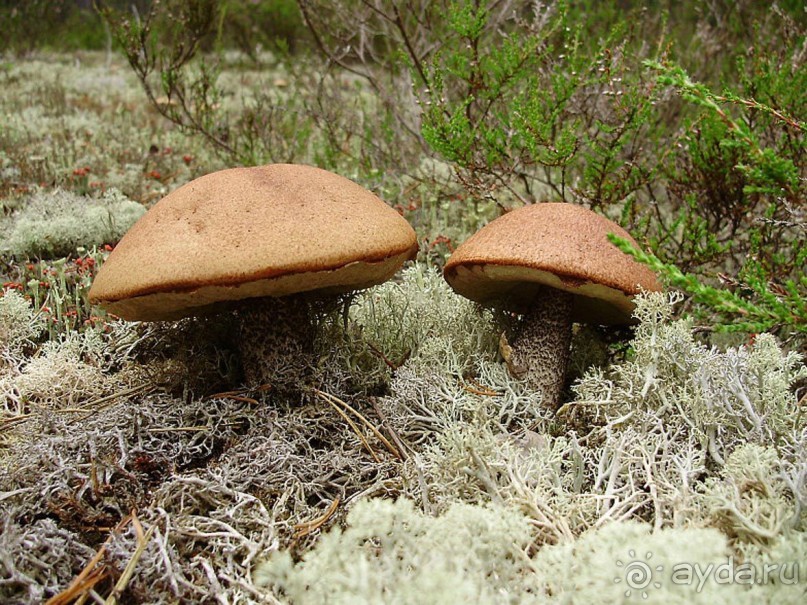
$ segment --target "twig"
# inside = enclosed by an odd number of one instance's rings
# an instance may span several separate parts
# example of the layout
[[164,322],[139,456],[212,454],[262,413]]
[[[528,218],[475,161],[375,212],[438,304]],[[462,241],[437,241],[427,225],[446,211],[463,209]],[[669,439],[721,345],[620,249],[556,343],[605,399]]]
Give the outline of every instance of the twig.
[[[87,593],[99,582],[108,576],[107,570],[101,567],[90,568],[90,565],[94,565],[99,562],[94,558],[81,574],[87,574],[77,576],[68,588],[46,601],[45,605],[66,605],[75,599],[77,603],[82,599],[86,600]],[[96,556],[103,554],[106,544],[102,548]]]
[[375,452],[357,426],[349,416],[334,402],[322,392],[315,389],[315,393],[317,394],[337,411],[350,426],[359,438],[362,443],[370,453],[375,461],[380,463],[380,459]]
[[227,391],[213,394],[205,397],[204,400],[219,399],[231,399],[251,403],[257,405],[260,403],[255,399],[247,396],[244,394],[251,393],[264,392],[272,389],[272,385],[267,383],[260,385],[257,387],[239,390]]
[[102,397],[86,404],[85,407],[89,408],[93,411],[71,421],[72,423],[81,422],[108,407],[119,398],[128,396],[142,391],[145,395],[159,388],[151,384],[145,383],[117,393]]
[[107,575],[107,571],[102,567],[97,567],[104,555],[115,533],[123,529],[132,519],[132,515],[129,515],[120,522],[99,549],[95,555],[80,573],[68,586],[65,590],[45,601],[45,605],[65,605],[85,594],[94,586]]
[[310,521],[299,523],[294,525],[295,532],[294,539],[298,539],[306,536],[323,526],[336,511],[340,502],[339,497],[336,497],[322,515]]
[[105,603],[107,605],[116,605],[119,597],[123,592],[134,574],[135,569],[157,525],[152,525],[144,535],[142,526],[133,511],[131,516],[133,525],[135,529],[138,541],[138,546],[122,574]]
[[385,415],[378,405],[375,397],[370,397],[369,399],[374,410],[381,421],[383,427],[387,430],[398,449],[400,459],[405,460],[408,458],[407,447],[395,430],[390,426]]
[[207,426],[190,426],[186,427],[175,427],[153,428],[147,430],[147,432],[152,433],[160,433],[183,432],[201,432],[211,430],[211,427]]
[[394,362],[389,359],[383,352],[374,345],[368,341],[367,345],[371,350],[371,352],[381,359],[385,364],[393,370],[396,370],[401,367],[409,357],[410,351],[406,351],[399,362]]
[[499,396],[501,393],[498,391],[489,388],[481,384],[472,378],[468,380],[473,386],[463,385],[463,389],[467,392],[478,395],[483,396]]
[[11,428],[16,425],[24,422],[34,415],[31,412],[26,414],[21,414],[15,415],[11,417],[0,420],[0,429],[5,430]]
[[315,389],[315,391],[318,395],[342,406],[351,412],[363,422],[392,454],[398,458],[402,459],[401,455],[388,439],[382,435],[378,429],[358,411],[340,398],[325,392]]

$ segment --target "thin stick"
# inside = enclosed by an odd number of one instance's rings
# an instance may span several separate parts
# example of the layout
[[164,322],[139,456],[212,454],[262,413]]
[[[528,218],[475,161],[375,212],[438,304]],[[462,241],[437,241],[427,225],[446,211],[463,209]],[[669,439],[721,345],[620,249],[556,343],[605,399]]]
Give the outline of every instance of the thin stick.
[[487,387],[472,379],[469,379],[469,382],[474,386],[470,386],[467,384],[463,385],[463,389],[468,392],[478,395],[483,396],[499,396],[501,393]]
[[157,389],[157,386],[145,383],[132,388],[100,398],[86,404],[86,408],[91,408],[92,411],[82,416],[71,421],[71,423],[80,422],[85,420],[107,407],[118,398],[128,396],[143,390],[145,395]]
[[0,420],[0,430],[6,430],[12,428],[17,425],[25,422],[34,415],[31,412],[26,414],[16,415],[11,417]]
[[374,460],[380,463],[380,460],[375,452],[357,426],[343,410],[335,403],[325,396],[325,394],[315,389],[315,392],[320,395],[322,399],[326,401],[330,405],[345,419],[357,435],[363,444],[371,454]]
[[397,450],[383,434],[359,412],[357,410],[341,399],[333,395],[315,389],[316,393],[325,398],[331,399],[332,401],[341,405],[351,412],[363,422],[394,456],[402,460],[401,454]]
[[132,518],[138,540],[138,546],[108,598],[106,600],[105,605],[116,605],[119,597],[123,592],[134,574],[137,565],[157,525],[152,525],[144,535],[142,526],[133,511]]
[[[217,393],[206,396],[204,399],[207,400],[218,398],[237,398],[242,397],[247,393],[264,392],[272,389],[272,385],[267,383],[251,388],[247,388],[239,390],[234,390]],[[248,398],[247,400],[251,402],[256,400]]]
[[[66,605],[74,599],[87,592],[99,581],[106,575],[106,570],[96,567],[100,562],[104,555],[108,546],[111,542],[113,534],[111,534],[102,545],[96,554],[79,574],[68,586],[65,590],[46,601],[45,605]],[[122,520],[113,530],[115,532],[119,531],[130,522],[133,516],[129,515]]]
[[234,400],[250,403],[255,405],[259,405],[259,403],[256,399],[244,396],[234,395],[232,395],[227,398]]
[[148,429],[147,432],[152,433],[160,433],[183,432],[201,432],[206,431],[211,429],[207,426],[190,426],[188,427],[176,427],[154,428]]
[[390,426],[385,415],[378,405],[375,397],[369,397],[372,406],[381,421],[382,425],[387,430],[398,449],[400,459],[405,460],[408,458],[407,447],[395,430]]
[[[91,589],[99,582],[107,577],[108,573],[106,569],[96,567],[90,570],[89,565],[98,563],[94,558],[81,574],[87,572],[85,576],[77,576],[71,584],[62,592],[46,601],[45,605],[66,605],[76,599],[76,603],[82,598],[86,599],[87,592]],[[103,554],[104,550],[99,550],[99,554]]]
[[294,525],[295,532],[294,539],[298,539],[306,536],[323,526],[327,521],[336,511],[340,502],[340,498],[336,497],[329,506],[327,510],[321,516],[309,521],[300,523]]
[[373,354],[380,358],[387,366],[393,370],[396,370],[405,362],[409,355],[409,351],[406,351],[399,362],[394,362],[387,357],[381,350],[371,343],[369,341],[367,344]]

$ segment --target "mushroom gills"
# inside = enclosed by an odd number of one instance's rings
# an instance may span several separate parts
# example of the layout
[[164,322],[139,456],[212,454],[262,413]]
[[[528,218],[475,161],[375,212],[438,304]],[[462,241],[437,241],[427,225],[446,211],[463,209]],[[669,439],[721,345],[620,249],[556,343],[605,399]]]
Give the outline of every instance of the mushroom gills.
[[510,358],[507,362],[512,375],[524,380],[530,389],[541,394],[542,404],[553,409],[558,407],[565,380],[572,334],[572,312],[574,295],[564,291],[548,287],[541,287],[530,307],[524,312],[510,342]]

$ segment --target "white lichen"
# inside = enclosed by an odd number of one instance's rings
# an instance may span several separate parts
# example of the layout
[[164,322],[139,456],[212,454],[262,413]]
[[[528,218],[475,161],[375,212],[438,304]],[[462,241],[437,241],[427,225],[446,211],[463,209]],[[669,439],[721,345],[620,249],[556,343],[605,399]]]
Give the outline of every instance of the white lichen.
[[31,347],[44,331],[45,327],[44,317],[35,312],[30,302],[19,293],[13,290],[6,290],[0,296],[0,377],[2,373],[2,366],[19,366],[23,361],[22,357],[25,349]]
[[784,353],[772,335],[760,334],[752,344],[722,351],[697,342],[688,320],[671,320],[673,299],[669,302],[664,295],[656,293],[638,297],[636,315],[641,322],[636,331],[631,359],[610,368],[607,372],[591,371],[573,387],[577,400],[567,405],[567,412],[578,409],[598,421],[654,424],[660,419],[667,428],[678,428],[691,434],[706,448],[712,458],[719,463],[740,443],[751,442],[761,444],[780,443],[804,427],[805,417],[794,413],[798,404],[789,386],[807,375],[807,368],[797,353]]
[[[53,518],[60,531],[112,524],[135,508],[145,529],[155,528],[128,589],[156,601],[214,599],[231,602],[570,602],[772,602],[799,602],[799,587],[782,581],[726,586],[694,577],[674,584],[669,574],[627,596],[627,566],[635,560],[662,566],[665,574],[678,564],[710,566],[751,563],[756,568],[803,559],[804,511],[807,504],[807,429],[791,387],[805,371],[797,355],[784,353],[772,337],[761,334],[752,345],[723,351],[700,344],[686,321],[674,321],[668,299],[650,296],[639,299],[640,324],[626,360],[589,370],[575,388],[575,398],[556,414],[549,413],[497,355],[498,326],[493,318],[451,294],[437,273],[421,265],[405,271],[401,281],[362,293],[346,319],[337,311],[324,319],[316,344],[320,360],[315,378],[320,389],[346,400],[407,453],[402,462],[359,424],[378,461],[339,414],[319,399],[293,407],[264,393],[220,394],[229,358],[210,324],[195,320],[134,331],[113,322],[111,331],[42,344],[31,307],[14,294],[6,302],[6,317],[22,319],[21,326],[6,322],[6,343],[23,343],[1,379],[16,413],[31,414],[2,448],[0,511],[21,528],[23,514]],[[63,589],[88,557],[64,548],[65,535],[34,525],[41,548],[52,548],[70,560],[47,590]],[[129,526],[109,547],[109,560],[123,568],[138,547],[135,531]],[[6,580],[28,565],[16,538],[6,542],[17,568],[7,567]],[[42,579],[9,591],[10,599],[42,593]],[[116,396],[85,417],[75,413],[110,392]],[[322,518],[321,529],[300,532]]]
[[118,241],[129,228],[146,212],[142,205],[130,200],[115,190],[108,190],[103,196],[96,198],[76,195],[67,191],[56,190],[52,192],[37,192],[20,205],[19,209],[0,222],[0,235],[3,241],[3,252],[21,258],[41,257],[54,258],[75,253],[78,247],[90,247]]
[[384,500],[367,500],[357,503],[348,515],[346,528],[333,530],[321,538],[316,546],[296,566],[287,552],[277,553],[255,572],[256,585],[272,586],[291,603],[421,604],[461,602],[474,603],[524,603],[525,573],[529,568],[526,552],[529,542],[526,519],[511,509],[456,504],[438,518],[420,514],[409,500],[400,499],[395,502]]

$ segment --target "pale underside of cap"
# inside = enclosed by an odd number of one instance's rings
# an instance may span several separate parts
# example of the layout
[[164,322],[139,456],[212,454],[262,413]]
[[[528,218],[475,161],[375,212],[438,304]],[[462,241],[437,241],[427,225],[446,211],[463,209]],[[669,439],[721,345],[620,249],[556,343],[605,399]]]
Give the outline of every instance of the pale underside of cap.
[[444,272],[445,278],[457,293],[484,304],[499,305],[516,310],[524,310],[540,293],[541,287],[551,287],[574,294],[572,320],[606,325],[630,322],[634,307],[633,296],[641,291],[659,291],[661,287],[652,271],[620,250],[608,240],[607,235],[612,233],[637,245],[628,233],[615,223],[587,209],[572,204],[545,203],[527,206],[510,212],[491,222],[457,248],[447,263]]
[[364,288],[386,281],[417,251],[416,235],[406,220],[371,192],[341,176],[310,166],[280,164],[258,167],[223,170],[192,181],[163,198],[131,228],[105,262],[91,287],[90,300],[125,319],[147,321],[180,318],[239,299],[268,296],[276,297],[305,292],[339,293]]

